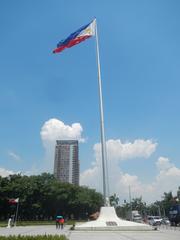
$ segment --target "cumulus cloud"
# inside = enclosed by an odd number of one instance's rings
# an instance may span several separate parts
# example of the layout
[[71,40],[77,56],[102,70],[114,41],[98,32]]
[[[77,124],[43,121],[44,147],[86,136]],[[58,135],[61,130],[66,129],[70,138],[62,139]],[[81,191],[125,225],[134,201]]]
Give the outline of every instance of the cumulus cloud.
[[13,171],[7,170],[3,168],[0,168],[0,176],[3,177],[7,177],[7,176],[15,174]]
[[[123,172],[117,165],[112,166],[109,169],[109,191],[110,195],[114,193],[115,193],[119,196],[121,200],[128,199],[129,199],[129,186],[131,186],[132,197],[136,197],[145,196],[145,198],[143,199],[149,200],[149,199],[146,194],[150,192],[148,191],[153,189],[150,187],[152,186],[143,184],[136,175],[131,175],[128,173]],[[98,191],[102,192],[102,172],[101,168],[95,166],[89,169],[88,169],[81,173],[81,185],[85,185],[94,188]]]
[[[156,150],[157,144],[157,143],[150,140],[137,139],[133,142],[127,142],[123,143],[120,139],[115,140],[111,139],[106,142],[108,157],[109,158],[112,160],[120,160],[120,161],[137,158],[138,157],[142,158],[146,158],[150,157],[152,153]],[[100,151],[101,147],[100,143],[96,144],[95,144],[94,148],[96,159],[99,159],[100,157],[101,152]]]
[[[137,139],[132,142],[127,142],[123,143],[120,139],[115,140],[111,139],[106,142],[108,159],[108,166],[109,178],[110,192],[113,193],[115,192],[118,193],[121,191],[121,195],[127,197],[128,193],[127,190],[130,184],[134,192],[140,191],[143,187],[137,176],[133,176],[123,172],[119,167],[119,161],[122,161],[130,159],[141,158],[147,158],[151,156],[156,149],[157,143],[150,140]],[[100,192],[102,188],[102,173],[101,168],[102,170],[101,161],[101,146],[99,143],[94,145],[94,149],[95,161],[92,165],[90,169],[88,169],[81,173],[80,181],[82,185],[87,185],[91,187],[95,188]]]
[[54,143],[57,139],[60,140],[69,140],[76,139],[82,142],[85,140],[81,137],[81,135],[83,130],[81,125],[79,124],[81,123],[73,123],[70,127],[69,125],[65,125],[62,121],[54,118],[52,118],[45,122],[42,127],[40,132],[41,138],[45,147],[47,147],[47,143],[48,144],[52,142]]
[[44,168],[46,168],[43,170],[48,170],[52,171],[53,164],[54,160],[54,151],[56,140],[79,140],[79,142],[83,142],[85,141],[83,137],[82,136],[83,129],[80,123],[74,123],[71,125],[67,125],[59,119],[53,118],[45,122],[42,127],[41,130],[40,134],[42,142],[46,152]]
[[[163,157],[159,157],[156,163],[156,165],[158,172],[153,181],[149,183],[145,183],[141,181],[137,175],[131,175],[128,173],[122,171],[119,166],[119,161],[128,160],[141,157],[144,158],[149,158],[153,153],[156,149],[157,143],[150,140],[140,140],[138,139],[133,142],[129,142],[123,143],[119,140],[111,140],[107,141],[108,162],[109,176],[110,194],[115,193],[119,195],[121,200],[125,199],[129,199],[128,194],[129,185],[131,187],[132,197],[138,197],[142,196],[144,200],[148,202],[152,202],[158,199],[160,200],[164,192],[171,191],[176,191],[178,187],[180,180],[180,169],[174,166],[174,164],[167,158]],[[81,173],[81,184],[89,186],[94,188],[98,190],[98,191],[102,191],[102,170],[100,158],[100,144],[95,144],[94,149],[96,160],[91,167],[92,168],[86,170]]]
[[163,157],[159,157],[159,158],[156,163],[156,165],[159,171],[153,183],[152,184],[152,188],[155,195],[160,197],[160,192],[163,193],[169,191],[176,193],[176,191],[179,185],[180,179],[180,168],[176,167],[168,158]]
[[167,158],[163,157],[159,157],[159,158],[156,163],[157,168],[161,171],[165,171],[173,167],[175,166],[171,163],[170,164],[170,160]]

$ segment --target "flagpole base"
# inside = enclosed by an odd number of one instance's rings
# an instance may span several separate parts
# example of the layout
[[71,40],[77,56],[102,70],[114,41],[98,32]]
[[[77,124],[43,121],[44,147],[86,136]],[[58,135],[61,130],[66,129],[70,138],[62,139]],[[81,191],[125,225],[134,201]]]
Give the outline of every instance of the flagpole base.
[[150,226],[146,224],[123,220],[117,217],[114,207],[101,207],[100,212],[100,214],[97,220],[93,221],[91,221],[75,226],[75,230],[80,231],[150,231],[154,229]]

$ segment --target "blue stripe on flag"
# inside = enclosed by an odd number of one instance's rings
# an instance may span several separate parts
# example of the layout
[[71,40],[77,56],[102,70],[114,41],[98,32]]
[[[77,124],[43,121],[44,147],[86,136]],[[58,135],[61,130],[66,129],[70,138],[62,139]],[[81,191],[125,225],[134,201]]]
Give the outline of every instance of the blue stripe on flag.
[[61,47],[60,46],[68,44],[69,40],[70,42],[71,40],[76,38],[80,33],[82,31],[86,28],[92,23],[90,22],[91,23],[87,24],[80,28],[76,31],[68,36],[65,40],[61,40],[57,45],[57,47]]

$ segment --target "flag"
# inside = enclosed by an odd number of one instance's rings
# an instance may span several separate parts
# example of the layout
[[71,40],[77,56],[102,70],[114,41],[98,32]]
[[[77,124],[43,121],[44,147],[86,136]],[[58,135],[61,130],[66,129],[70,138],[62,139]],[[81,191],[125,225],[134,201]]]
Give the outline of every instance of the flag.
[[19,202],[19,198],[15,198],[17,199],[9,199],[8,203],[9,202],[11,204],[15,204]]
[[83,41],[95,35],[95,31],[96,21],[95,19],[88,24],[82,27],[73,33],[69,35],[66,39],[60,41],[57,45],[56,49],[53,50],[53,53],[58,53],[62,51],[66,48],[69,48],[77,44],[78,44]]

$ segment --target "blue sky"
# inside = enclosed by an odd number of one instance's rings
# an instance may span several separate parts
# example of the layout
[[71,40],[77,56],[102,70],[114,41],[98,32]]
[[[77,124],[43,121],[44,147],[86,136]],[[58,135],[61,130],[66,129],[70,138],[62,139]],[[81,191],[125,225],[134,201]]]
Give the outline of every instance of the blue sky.
[[[92,20],[95,15],[97,19],[99,38],[102,81],[103,85],[104,109],[106,140],[111,140],[109,149],[110,181],[110,186],[115,176],[116,186],[111,188],[111,192],[117,192],[122,200],[127,197],[127,186],[132,184],[132,193],[146,198],[147,194],[146,189],[151,193],[147,200],[159,199],[164,191],[176,191],[180,178],[180,150],[179,146],[180,138],[180,117],[179,108],[180,96],[179,92],[180,86],[180,34],[179,30],[180,20],[179,10],[180,4],[178,0],[168,1],[164,0],[154,1],[139,0],[85,1],[80,0],[74,1],[67,0],[41,1],[5,0],[0,2],[0,67],[1,71],[0,92],[0,137],[0,172],[4,177],[9,171],[30,174],[35,174],[45,171],[52,171],[54,158],[53,154],[55,137],[62,138],[74,138],[81,139],[80,148],[81,183],[93,187],[98,190],[102,189],[101,181],[95,182],[100,167],[98,157],[98,144],[100,140],[99,112],[95,39],[92,38],[55,56],[52,52],[58,42],[80,27]],[[72,127],[72,123],[79,123],[79,126]],[[112,166],[118,167],[118,173]],[[44,138],[43,130],[47,133]]]

